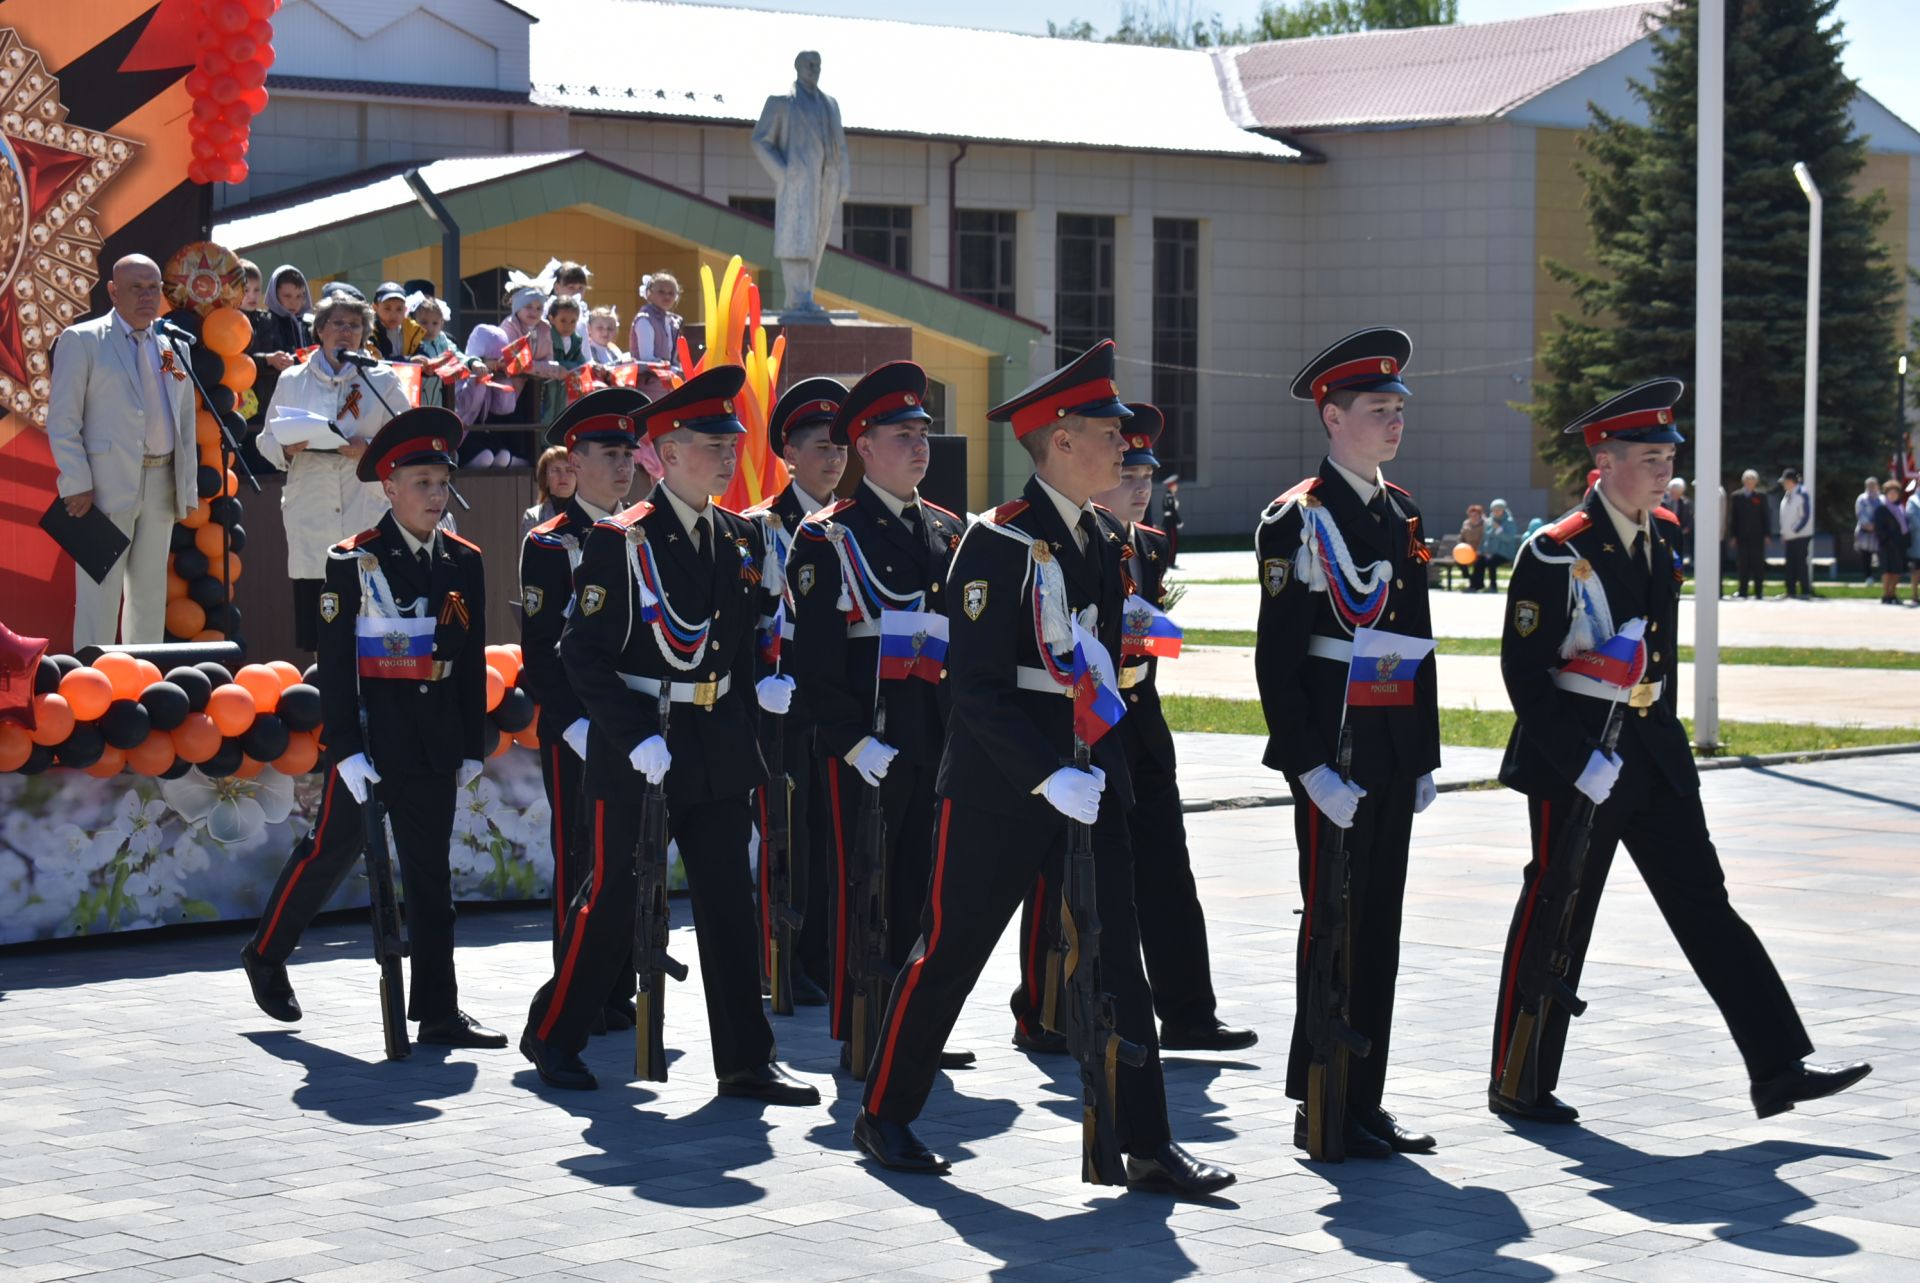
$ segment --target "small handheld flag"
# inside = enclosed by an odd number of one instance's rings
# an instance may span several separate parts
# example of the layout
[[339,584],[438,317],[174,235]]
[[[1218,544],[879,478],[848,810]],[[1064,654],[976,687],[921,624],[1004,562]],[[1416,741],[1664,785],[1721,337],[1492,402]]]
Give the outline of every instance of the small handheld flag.
[[1165,612],[1150,604],[1142,595],[1130,595],[1123,608],[1122,655],[1127,656],[1151,655],[1167,658],[1178,657],[1183,644],[1183,631]]
[[1074,648],[1072,669],[1075,735],[1088,745],[1094,744],[1124,716],[1126,707],[1114,682],[1117,669],[1109,653],[1096,636],[1076,620],[1071,624]]
[[1612,637],[1592,649],[1575,654],[1559,671],[1625,689],[1637,685],[1646,674],[1647,654],[1643,638],[1646,625],[1645,618],[1636,618],[1629,621]]
[[914,677],[936,684],[941,680],[948,646],[948,619],[940,613],[921,611],[882,610],[879,622],[879,675],[882,680],[903,680]]
[[500,357],[504,373],[515,376],[524,374],[531,370],[533,362],[531,336],[524,335],[509,343],[502,351]]
[[409,405],[417,409],[421,401],[423,386],[423,367],[413,364],[399,363],[390,367]]
[[1411,705],[1415,698],[1417,673],[1423,661],[1436,647],[1432,638],[1418,638],[1366,627],[1355,629],[1349,676],[1347,704],[1351,707],[1394,707]]

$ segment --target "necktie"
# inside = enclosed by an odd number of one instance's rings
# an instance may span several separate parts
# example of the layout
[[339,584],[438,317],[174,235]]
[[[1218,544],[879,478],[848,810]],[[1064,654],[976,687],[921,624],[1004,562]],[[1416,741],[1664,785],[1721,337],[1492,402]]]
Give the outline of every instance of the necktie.
[[1077,522],[1078,542],[1081,551],[1090,555],[1097,547],[1099,536],[1097,524],[1093,515],[1089,512],[1083,512]]
[[1389,510],[1384,489],[1377,489],[1373,498],[1367,506],[1376,519],[1384,523],[1389,518]]
[[431,558],[429,550],[425,547],[421,547],[416,554],[416,562],[423,571],[431,569]]
[[145,422],[143,449],[147,456],[165,455],[174,448],[170,408],[162,376],[157,368],[157,356],[152,345],[154,340],[151,330],[133,331],[135,361],[138,366]]
[[1636,533],[1632,546],[1632,556],[1635,564],[1645,569],[1648,564],[1645,530]]
[[710,569],[713,565],[712,534],[706,517],[702,516],[695,520],[693,535],[696,551],[702,564]]
[[917,534],[920,530],[921,518],[921,512],[918,504],[908,504],[902,508],[901,518],[909,530]]

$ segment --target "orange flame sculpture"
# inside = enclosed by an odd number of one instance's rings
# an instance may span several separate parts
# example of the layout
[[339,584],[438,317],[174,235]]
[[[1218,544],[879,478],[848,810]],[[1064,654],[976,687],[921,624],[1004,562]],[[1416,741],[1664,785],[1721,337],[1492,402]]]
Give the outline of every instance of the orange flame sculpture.
[[767,431],[768,419],[775,403],[786,340],[783,334],[769,348],[758,287],[737,254],[729,261],[717,289],[710,265],[701,265],[701,280],[708,346],[697,363],[693,361],[684,336],[679,341],[678,359],[687,379],[709,368],[726,365],[744,366],[747,380],[736,403],[736,415],[748,431],[741,444],[735,476],[719,501],[723,507],[742,512],[783,491],[789,480],[783,460],[771,451]]

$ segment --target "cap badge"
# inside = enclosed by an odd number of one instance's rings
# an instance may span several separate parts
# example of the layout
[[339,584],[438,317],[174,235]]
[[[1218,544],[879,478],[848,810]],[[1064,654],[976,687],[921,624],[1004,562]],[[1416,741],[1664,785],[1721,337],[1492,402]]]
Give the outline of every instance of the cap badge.
[[1394,373],[1394,362],[1390,359],[1383,359],[1380,362],[1380,369],[1383,374],[1390,374]]
[[1110,380],[1108,382],[1110,391],[1116,398],[1119,394],[1119,389],[1116,381]]
[[1664,409],[1657,411],[1657,422],[1662,425],[1667,425],[1672,421],[1671,411]]
[[634,431],[634,424],[631,416],[619,416],[618,422],[621,430],[625,432],[630,432]]
[[722,403],[724,411],[730,414],[734,412],[734,403],[730,400],[724,400]]
[[916,398],[911,394],[905,394],[903,399],[906,406],[913,406],[917,404]]
[[818,408],[821,413],[831,413],[835,408],[832,402],[822,400],[818,404]]
[[444,439],[436,437],[431,440],[431,447],[437,451],[444,451],[446,447]]

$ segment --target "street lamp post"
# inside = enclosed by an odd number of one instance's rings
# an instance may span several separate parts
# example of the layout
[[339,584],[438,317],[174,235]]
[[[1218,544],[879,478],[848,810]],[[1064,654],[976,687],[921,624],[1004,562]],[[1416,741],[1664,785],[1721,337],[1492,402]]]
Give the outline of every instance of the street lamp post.
[[1905,460],[1908,449],[1905,409],[1905,386],[1908,362],[1908,356],[1903,352],[1897,360],[1897,391],[1894,420],[1895,433],[1894,442],[1894,456],[1897,472],[1899,463]]
[[1811,511],[1817,520],[1818,500],[1815,484],[1819,339],[1819,317],[1822,249],[1823,197],[1805,162],[1795,162],[1792,173],[1809,202],[1810,212],[1807,287],[1803,425],[1802,485],[1806,487]]
[[1720,595],[1721,439],[1723,327],[1723,225],[1725,82],[1725,0],[1700,0],[1698,11],[1697,148],[1696,201],[1696,349],[1695,396],[1696,521],[1694,741],[1698,750],[1709,755],[1718,749],[1718,607]]

